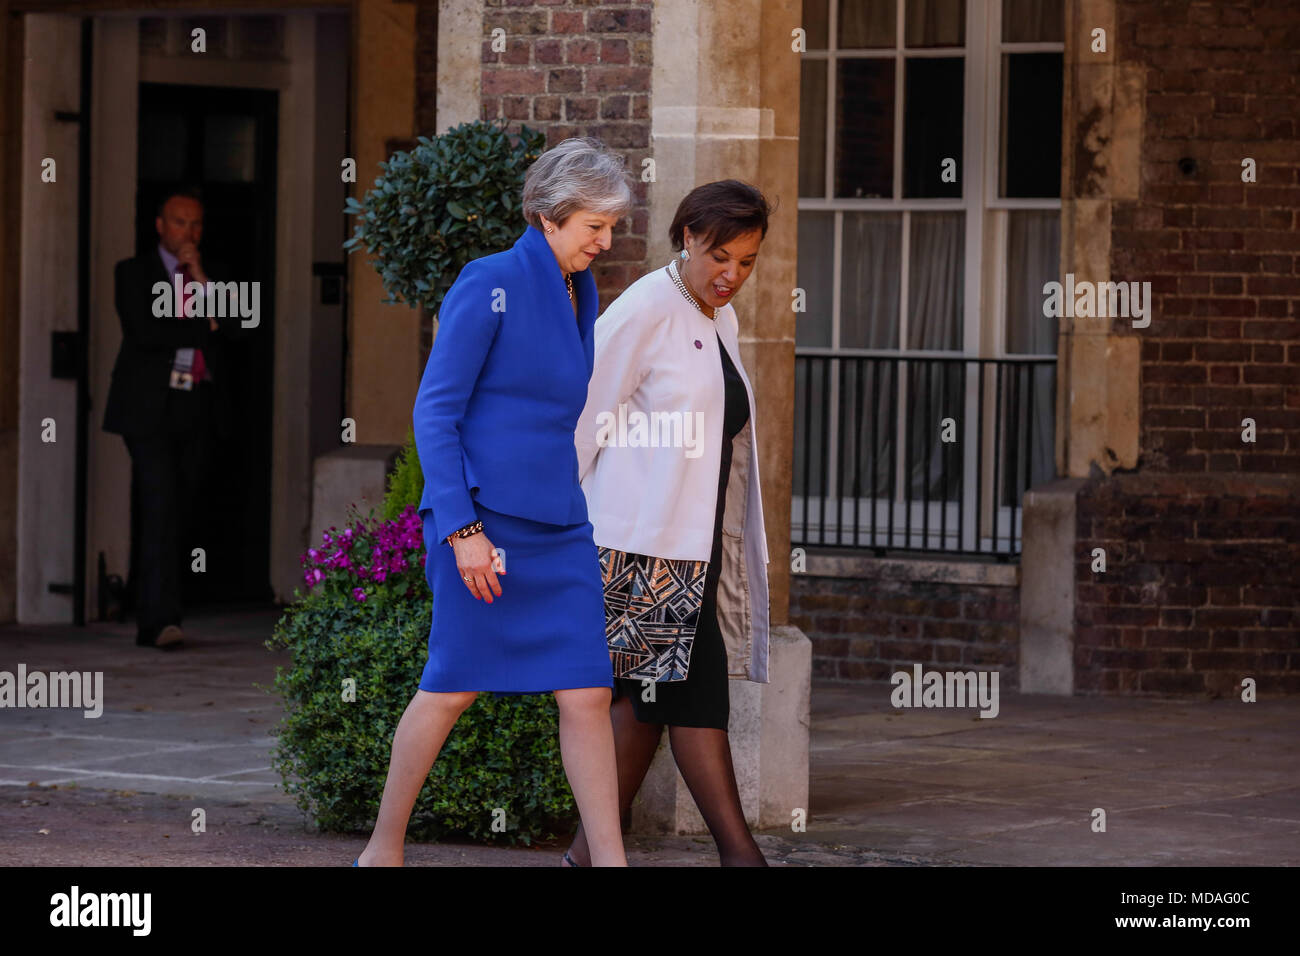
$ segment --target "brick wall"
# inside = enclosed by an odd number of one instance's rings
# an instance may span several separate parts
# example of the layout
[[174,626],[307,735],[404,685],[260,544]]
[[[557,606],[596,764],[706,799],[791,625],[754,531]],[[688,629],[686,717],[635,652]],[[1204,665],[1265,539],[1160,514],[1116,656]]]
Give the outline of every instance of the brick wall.
[[792,573],[790,589],[790,621],[812,640],[813,677],[847,681],[884,681],[897,670],[910,670],[914,662],[935,670],[999,670],[1002,689],[1018,687],[1018,588],[1012,587],[901,580],[826,577]]
[[[526,0],[489,0],[484,12],[482,58],[482,118],[504,118],[516,127],[521,123],[546,132],[548,146],[572,136],[594,136],[625,157],[635,185],[635,209],[617,225],[612,248],[591,266],[600,292],[601,310],[645,271],[647,222],[646,185],[640,179],[642,160],[650,155],[650,91],[652,56],[652,6],[649,0],[609,0],[605,2]],[[505,30],[505,51],[492,51],[492,31],[498,28]]]
[[[1243,677],[1255,677],[1261,695],[1300,692],[1300,479],[1293,476],[1222,476],[1129,475],[1098,481],[1079,499],[1076,587],[1076,688],[1082,692],[1231,695],[1239,692]],[[1092,572],[1093,548],[1105,549],[1106,572]]]
[[[1090,482],[1079,495],[1076,678],[1079,691],[1174,694],[1235,693],[1243,676],[1256,676],[1262,693],[1300,691],[1300,590],[1300,196],[1300,9],[1284,0],[1178,4],[1119,0],[1115,49],[1120,63],[1144,68],[1145,90],[1140,199],[1114,204],[1111,279],[1153,282],[1154,318],[1142,337],[1139,473]],[[1091,551],[1106,548],[1107,573],[1091,573]],[[1257,183],[1241,182],[1244,158],[1255,159]],[[1255,420],[1256,442],[1242,442],[1244,418]]]
[[[1121,62],[1145,67],[1146,86],[1141,199],[1115,205],[1112,220],[1112,279],[1151,280],[1156,301],[1152,326],[1142,332],[1142,469],[1181,473],[1230,472],[1300,473],[1300,162],[1300,8],[1290,2],[1168,4],[1120,0],[1116,49]],[[1242,183],[1242,159],[1255,159],[1257,183]],[[1242,419],[1256,420],[1257,441],[1242,442]],[[1196,169],[1186,173],[1178,163],[1192,159]]]

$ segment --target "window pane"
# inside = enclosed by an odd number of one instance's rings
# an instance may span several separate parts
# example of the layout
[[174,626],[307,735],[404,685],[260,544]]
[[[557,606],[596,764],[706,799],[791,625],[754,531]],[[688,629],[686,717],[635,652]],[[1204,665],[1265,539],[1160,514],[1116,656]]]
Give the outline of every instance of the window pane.
[[798,215],[798,286],[805,291],[805,313],[796,313],[796,345],[800,347],[831,347],[834,212],[804,212]]
[[[142,111],[140,115],[139,152],[141,165],[140,176],[143,180],[164,181],[178,181],[184,176],[188,130],[183,116],[179,114]],[[175,144],[170,148],[159,148],[160,144]]]
[[898,349],[901,234],[901,215],[896,213],[844,212],[842,231],[840,346],[848,348]]
[[907,0],[905,11],[905,46],[912,47],[965,46],[965,0]]
[[869,198],[893,198],[893,148],[895,71],[894,60],[890,59],[852,59],[839,61],[837,76],[837,112],[835,158],[835,196],[840,197]]
[[[960,197],[962,193],[961,172],[963,134],[964,58],[908,58],[905,63],[904,170],[903,195],[910,198]],[[952,159],[956,165],[950,182],[943,181],[943,162]]]
[[964,287],[964,213],[960,211],[913,213],[911,217],[909,251],[909,321],[907,349],[961,351]]
[[822,198],[826,193],[825,173],[826,91],[827,60],[804,60],[802,64],[800,128],[799,137],[799,195]]
[[1000,179],[1000,194],[1005,197],[1059,198],[1060,194],[1063,85],[1063,55],[1059,53],[1023,53],[1003,55]]
[[828,48],[828,28],[829,24],[828,7],[828,0],[804,0],[802,10],[802,21],[800,25],[804,28],[806,35],[806,45],[808,49],[822,50]]
[[1002,41],[1007,42],[1063,42],[1064,32],[1064,0],[1002,0]]
[[251,183],[255,181],[256,169],[256,120],[250,116],[222,115],[210,115],[205,117],[204,150],[203,166],[205,179],[210,181]]
[[896,47],[896,29],[895,24],[896,0],[839,0],[838,49],[853,49],[889,47]]
[[1013,354],[1056,354],[1058,322],[1043,315],[1044,284],[1059,277],[1060,215],[1057,210],[1009,210],[1008,218],[1006,265],[1006,352]]

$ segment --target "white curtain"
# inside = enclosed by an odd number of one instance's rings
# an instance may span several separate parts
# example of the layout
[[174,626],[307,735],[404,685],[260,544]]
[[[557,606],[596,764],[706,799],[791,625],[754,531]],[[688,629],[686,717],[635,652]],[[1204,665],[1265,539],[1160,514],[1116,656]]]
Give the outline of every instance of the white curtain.
[[1064,0],[1002,0],[1002,30],[1004,42],[1061,42],[1064,36]]
[[[1006,351],[1011,354],[1051,355],[1056,353],[1058,322],[1042,315],[1043,285],[1059,275],[1060,227],[1059,212],[1055,210],[1013,210],[1008,212]],[[1032,416],[1022,387],[1023,415],[1030,416],[1027,426],[1030,437],[1030,486],[1054,478],[1055,365],[1032,366]],[[1022,435],[1027,428],[1024,421],[1018,424]]]
[[896,9],[895,0],[839,0],[838,45],[840,49],[892,47],[896,45],[895,21]]
[[[841,347],[892,351],[899,348],[899,315],[901,295],[902,218],[900,213],[844,212],[842,228],[843,248],[841,263]],[[877,498],[887,496],[892,478],[894,416],[898,380],[896,363],[883,360],[844,363],[841,378],[841,413],[846,441],[840,476],[847,495],[871,496],[873,473]]]
[[844,212],[843,217],[843,249],[841,263],[841,348],[898,349],[901,260],[901,215],[897,213],[872,213]]
[[965,0],[907,0],[905,8],[905,44],[909,47],[955,46],[964,43]]
[[[961,352],[964,291],[964,212],[958,211],[911,214],[909,250],[909,294],[907,348]],[[911,455],[910,481],[912,498],[953,498],[957,495],[963,445],[964,395],[961,385],[962,364],[923,361],[911,362],[906,423]],[[942,442],[942,420],[953,418],[957,437],[955,444]],[[930,457],[929,469],[925,468],[927,449]]]

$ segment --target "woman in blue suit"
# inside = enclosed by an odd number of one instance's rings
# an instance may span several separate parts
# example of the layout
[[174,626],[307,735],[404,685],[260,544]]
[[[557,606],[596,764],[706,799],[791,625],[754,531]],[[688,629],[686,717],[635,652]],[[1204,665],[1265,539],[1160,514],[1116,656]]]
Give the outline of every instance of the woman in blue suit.
[[414,802],[453,724],[480,692],[556,693],[562,759],[597,865],[626,866],[619,817],[615,752],[609,712],[613,682],[606,641],[602,585],[596,548],[579,479],[573,429],[585,403],[593,364],[597,290],[588,265],[611,244],[612,228],[631,206],[631,194],[621,160],[590,139],[568,139],[542,155],[526,173],[521,206],[529,227],[510,250],[471,261],[463,268],[440,307],[437,333],[414,404],[414,434],[425,483],[419,510],[424,522],[427,579],[434,595],[427,663],[418,688],[394,734],[390,767],[376,824],[358,865],[402,865],[404,834]]

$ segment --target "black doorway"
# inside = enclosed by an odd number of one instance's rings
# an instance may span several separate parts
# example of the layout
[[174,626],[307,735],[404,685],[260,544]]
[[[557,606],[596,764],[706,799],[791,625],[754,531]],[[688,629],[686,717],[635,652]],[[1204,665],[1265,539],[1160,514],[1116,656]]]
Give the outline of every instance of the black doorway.
[[273,597],[269,576],[272,451],[271,434],[273,392],[277,91],[144,83],[139,87],[138,184],[136,204],[136,253],[156,248],[155,205],[165,190],[180,184],[200,185],[204,199],[204,228],[200,248],[205,260],[222,263],[231,279],[260,282],[260,325],[248,338],[227,345],[236,435],[215,445],[207,485],[201,497],[207,561],[205,574],[184,573],[183,598],[187,609],[204,604],[271,601]]

